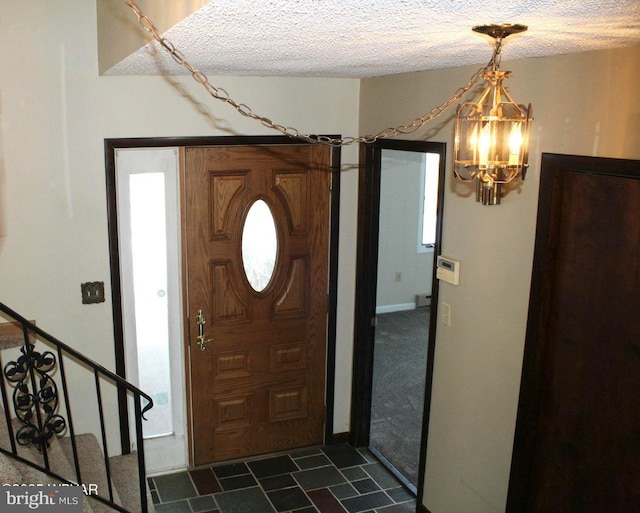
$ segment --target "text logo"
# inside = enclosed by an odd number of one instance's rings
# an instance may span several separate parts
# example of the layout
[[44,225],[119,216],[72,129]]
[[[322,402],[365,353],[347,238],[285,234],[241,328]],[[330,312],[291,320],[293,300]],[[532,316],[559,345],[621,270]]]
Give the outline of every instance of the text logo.
[[0,488],[0,511],[10,513],[17,513],[39,511],[45,511],[48,513],[82,513],[82,487],[78,486],[57,487],[42,485],[38,486],[4,486]]

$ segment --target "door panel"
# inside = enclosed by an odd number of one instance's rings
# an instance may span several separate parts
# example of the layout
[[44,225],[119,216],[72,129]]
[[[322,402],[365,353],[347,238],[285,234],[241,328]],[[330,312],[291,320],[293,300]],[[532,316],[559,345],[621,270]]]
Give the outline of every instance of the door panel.
[[543,154],[537,235],[527,337],[507,511],[512,512],[586,513],[605,511],[635,511],[640,500],[640,460],[638,391],[640,387],[640,252],[640,162]]
[[[323,442],[328,264],[329,191],[329,148],[309,146],[279,146],[275,147],[231,147],[191,148],[186,151],[186,222],[189,328],[191,361],[194,461],[196,465]],[[264,201],[273,215],[278,242],[274,272],[264,290],[256,291],[247,278],[243,264],[242,237],[247,212],[258,199]],[[205,317],[203,336],[211,341],[202,352],[195,343],[200,332],[195,320],[200,309]]]

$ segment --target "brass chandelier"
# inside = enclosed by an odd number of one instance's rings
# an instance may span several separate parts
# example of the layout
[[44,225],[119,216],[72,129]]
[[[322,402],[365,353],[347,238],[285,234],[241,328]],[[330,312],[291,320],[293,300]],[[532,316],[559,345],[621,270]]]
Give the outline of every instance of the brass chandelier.
[[510,75],[510,71],[502,71],[499,66],[503,41],[507,36],[528,30],[526,26],[509,24],[478,26],[472,30],[493,37],[495,42],[494,54],[488,64],[477,71],[465,86],[459,88],[447,101],[405,125],[387,128],[375,134],[353,137],[332,137],[301,132],[295,128],[279,124],[254,112],[250,107],[233,99],[227,91],[211,84],[205,74],[191,65],[182,52],[160,34],[153,22],[145,15],[134,0],[123,0],[136,16],[140,24],[180,66],[184,68],[213,98],[229,105],[241,115],[255,120],[264,126],[277,131],[284,135],[311,143],[333,146],[343,146],[359,143],[372,143],[380,139],[413,133],[440,116],[477,84],[481,77],[488,81],[488,85],[477,101],[463,103],[458,108],[456,118],[454,156],[454,176],[461,181],[476,181],[476,199],[486,205],[499,204],[502,194],[502,185],[510,182],[519,176],[523,179],[527,169],[529,129],[532,120],[530,107],[516,104],[501,83]]
[[503,85],[503,81],[509,77],[512,72],[500,70],[500,57],[503,40],[510,35],[525,31],[528,27],[521,25],[489,25],[474,27],[474,31],[489,35],[495,39],[495,49],[489,68],[482,76],[489,83],[477,100],[459,105],[456,117],[454,151],[454,171],[456,178],[465,181],[476,181],[476,200],[485,205],[499,205],[502,193],[502,185],[510,182],[519,176],[524,179],[528,163],[528,144],[532,110],[531,105],[527,107],[515,103]]

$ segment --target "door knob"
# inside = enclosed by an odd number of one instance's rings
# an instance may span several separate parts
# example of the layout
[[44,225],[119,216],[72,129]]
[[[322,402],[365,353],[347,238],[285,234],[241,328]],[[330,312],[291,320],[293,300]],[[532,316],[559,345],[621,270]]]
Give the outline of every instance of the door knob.
[[204,326],[206,322],[205,316],[202,310],[198,310],[196,318],[196,322],[198,326],[199,335],[197,337],[197,343],[201,351],[204,351],[206,347],[212,340],[205,337],[204,332]]

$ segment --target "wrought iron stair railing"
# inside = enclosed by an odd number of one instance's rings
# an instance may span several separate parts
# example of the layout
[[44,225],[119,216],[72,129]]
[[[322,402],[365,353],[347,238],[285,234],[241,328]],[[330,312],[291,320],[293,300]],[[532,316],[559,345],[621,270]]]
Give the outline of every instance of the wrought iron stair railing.
[[[96,435],[102,442],[104,469],[108,491],[106,495],[92,495],[92,498],[122,513],[131,513],[123,505],[116,503],[113,490],[105,411],[105,396],[116,397],[124,390],[134,410],[137,465],[140,495],[140,512],[147,513],[149,507],[144,456],[142,422],[144,414],[154,406],[151,397],[124,379],[49,334],[5,305],[0,303],[0,323],[11,323],[20,329],[22,336],[19,357],[6,363],[1,361],[0,392],[9,441],[9,447],[0,447],[0,451],[65,483],[73,485],[89,485],[83,482],[73,414],[85,416],[90,409],[86,404],[75,404],[65,362],[72,361],[85,371],[93,375],[99,426],[99,431]],[[53,439],[63,434],[68,435],[72,456],[73,476],[61,475],[53,470],[48,452]],[[35,446],[40,454],[42,463],[28,460],[19,454],[18,446]],[[82,395],[87,396],[86,389]]]

